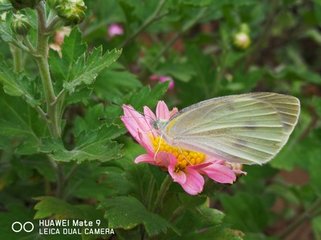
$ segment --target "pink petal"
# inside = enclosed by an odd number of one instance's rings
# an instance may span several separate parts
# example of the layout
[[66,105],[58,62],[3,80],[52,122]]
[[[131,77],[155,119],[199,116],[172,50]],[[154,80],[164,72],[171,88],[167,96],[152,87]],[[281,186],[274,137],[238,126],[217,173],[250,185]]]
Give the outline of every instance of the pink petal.
[[159,165],[163,166],[168,168],[168,167],[171,163],[171,162],[175,161],[176,163],[176,158],[172,154],[165,152],[158,152],[156,153],[155,154],[155,158],[156,158]]
[[152,121],[156,121],[156,116],[151,110],[149,107],[145,106],[144,108],[144,112],[145,118],[147,118],[150,122]]
[[175,86],[175,84],[174,80],[170,80],[168,89],[171,90],[173,90]]
[[202,169],[203,172],[210,178],[217,182],[222,183],[227,183],[231,184],[236,180],[236,176],[233,170],[226,166],[221,164],[214,163]]
[[177,113],[178,112],[178,108],[174,107],[176,108],[173,108],[170,112],[170,117],[171,117]]
[[159,80],[159,76],[155,74],[152,75],[148,78],[152,81],[158,81]]
[[117,24],[111,24],[108,28],[108,33],[110,37],[114,37],[118,35],[123,35],[124,33],[123,27],[121,25]]
[[123,116],[121,116],[121,119],[125,126],[129,132],[134,138],[137,141],[139,141],[138,134],[138,130],[137,125],[133,122],[129,120],[128,119],[127,117]]
[[131,134],[136,140],[137,136],[137,132],[138,130],[144,133],[152,132],[151,131],[151,127],[146,120],[144,116],[137,112],[132,106],[128,105],[123,105],[124,116],[121,117],[121,119]]
[[161,82],[172,81],[173,79],[171,77],[167,76],[159,76],[159,81]]
[[187,179],[186,174],[182,171],[176,172],[173,170],[169,168],[169,170],[168,168],[169,173],[173,179],[175,183],[176,182],[179,183],[181,185],[185,184]]
[[182,185],[183,184],[186,182],[186,175],[183,171],[175,172],[175,168],[177,163],[177,159],[173,156],[171,157],[170,158],[170,163],[169,161],[168,171],[172,178],[173,178],[174,182],[177,182]]
[[156,108],[156,113],[157,119],[164,120],[169,120],[170,116],[169,110],[165,102],[163,101],[159,101]]
[[143,155],[139,155],[137,158],[136,156],[135,163],[139,164],[137,163],[146,163],[155,164],[154,158],[148,154],[141,154]]
[[138,133],[138,140],[137,140],[141,146],[142,145],[145,148],[148,153],[153,155],[154,154],[154,150],[151,140],[149,136],[145,134],[142,134],[139,130]]
[[181,185],[186,192],[191,195],[195,195],[201,192],[202,192],[204,184],[204,179],[202,175],[197,171],[192,168],[187,167],[186,170],[186,177],[187,175],[186,181],[183,185],[182,183]]

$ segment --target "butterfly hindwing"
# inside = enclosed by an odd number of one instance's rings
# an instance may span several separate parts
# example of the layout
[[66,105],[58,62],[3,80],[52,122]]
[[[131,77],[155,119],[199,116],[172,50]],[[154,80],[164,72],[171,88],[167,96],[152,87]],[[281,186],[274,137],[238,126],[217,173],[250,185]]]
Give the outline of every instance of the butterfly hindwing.
[[252,93],[248,94],[235,95],[207,100],[191,106],[181,111],[172,118],[165,127],[164,132],[164,137],[171,143],[180,147],[197,151],[203,152],[210,156],[232,162],[251,164],[261,164],[270,160],[277,154],[287,141],[297,122],[300,110],[300,103],[298,99],[294,97],[275,93]]

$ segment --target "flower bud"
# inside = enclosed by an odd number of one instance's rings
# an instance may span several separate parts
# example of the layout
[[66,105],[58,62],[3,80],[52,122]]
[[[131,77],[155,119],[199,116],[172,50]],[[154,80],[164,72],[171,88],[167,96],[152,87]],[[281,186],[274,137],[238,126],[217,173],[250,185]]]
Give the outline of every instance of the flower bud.
[[29,23],[28,19],[25,15],[21,14],[17,13],[19,14],[14,14],[13,17],[11,25],[12,31],[19,35],[26,36],[29,31],[31,27],[30,23]]
[[55,3],[55,9],[57,12],[58,16],[65,20],[67,25],[79,24],[84,18],[85,16],[85,11],[87,7],[86,6],[83,0],[56,0]]
[[234,45],[239,48],[242,49],[246,49],[250,46],[251,42],[251,40],[248,34],[247,34],[243,32],[239,32],[234,35]]
[[25,8],[33,8],[42,0],[10,0],[11,3],[15,9],[19,10]]
[[240,25],[239,30],[238,32],[234,34],[234,38],[233,40],[235,47],[236,47],[240,49],[246,49],[250,46],[251,42],[250,33],[250,29],[248,25],[244,23]]
[[240,32],[247,33],[245,34],[250,34],[250,29],[248,25],[249,24],[243,23],[242,23],[240,27]]

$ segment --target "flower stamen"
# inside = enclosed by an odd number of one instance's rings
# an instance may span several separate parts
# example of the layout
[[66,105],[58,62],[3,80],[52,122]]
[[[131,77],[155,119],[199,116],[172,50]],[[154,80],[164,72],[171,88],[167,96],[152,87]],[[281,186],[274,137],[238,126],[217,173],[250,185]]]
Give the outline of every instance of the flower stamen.
[[200,152],[190,151],[192,150],[183,149],[173,146],[169,145],[162,137],[158,136],[159,137],[151,137],[151,141],[154,148],[155,152],[166,152],[172,154],[177,159],[177,163],[175,168],[175,172],[184,171],[187,166],[195,165],[203,163],[205,160],[205,154]]

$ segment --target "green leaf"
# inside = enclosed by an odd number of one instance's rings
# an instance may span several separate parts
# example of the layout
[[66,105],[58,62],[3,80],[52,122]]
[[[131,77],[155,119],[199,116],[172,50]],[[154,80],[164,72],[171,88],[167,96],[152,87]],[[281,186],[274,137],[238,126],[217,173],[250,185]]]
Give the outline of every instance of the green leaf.
[[93,52],[88,56],[84,56],[79,59],[76,63],[74,67],[72,76],[69,81],[64,83],[64,88],[71,93],[75,91],[75,88],[83,84],[88,85],[92,84],[97,77],[100,72],[109,66],[117,60],[121,54],[122,50],[117,50],[115,49],[102,55],[102,48],[98,48],[93,50]]
[[200,230],[196,232],[192,231],[192,232],[187,229],[185,233],[180,237],[175,237],[169,239],[173,240],[196,240],[194,239],[201,240],[214,240],[212,239],[219,240],[242,240],[243,233],[239,231],[231,229],[225,228],[223,226],[219,225],[220,226],[211,227],[204,229],[200,229]]
[[16,233],[11,230],[11,226],[15,221],[24,222],[30,221],[35,224],[37,223],[32,221],[33,217],[33,213],[32,209],[27,208],[21,200],[17,200],[11,197],[7,197],[1,193],[1,204],[5,210],[0,210],[0,239],[21,239],[32,240],[37,238],[38,235],[35,230],[31,233],[27,233],[23,231],[19,233]]
[[76,219],[93,220],[102,219],[102,215],[101,211],[97,210],[92,206],[88,205],[72,205],[68,203],[63,200],[53,197],[45,196],[47,197],[40,197],[34,198],[39,201],[34,207],[36,213],[33,219],[38,219],[47,218],[51,217],[59,219]]
[[47,135],[47,128],[45,124],[41,120],[36,112],[30,107],[26,106],[25,102],[18,98],[12,97],[6,95],[0,90],[0,137],[8,137],[15,146],[17,153],[26,154],[32,154],[38,152],[38,149],[41,144],[40,138]]
[[321,216],[316,216],[318,217],[313,218],[312,223],[313,233],[314,231],[315,240],[321,240]]
[[175,63],[167,61],[165,63],[160,66],[158,71],[157,72],[158,74],[163,75],[169,75],[174,77],[174,78],[183,82],[189,82],[192,78],[192,77],[196,75],[195,71],[194,70],[191,66],[186,63]]
[[72,161],[76,161],[79,163],[88,160],[96,160],[104,162],[109,161],[113,159],[119,158],[121,155],[120,151],[121,145],[111,140],[119,136],[124,133],[116,126],[110,126],[88,132],[84,132],[77,136],[75,140],[77,145],[71,150],[66,150],[62,143],[49,139],[42,145],[41,151],[48,154],[53,160],[58,161],[67,162]]
[[126,197],[125,196],[117,197],[105,200],[102,204],[102,208],[106,209],[105,217],[107,218],[109,227],[112,228],[121,228],[127,230],[132,229],[140,224],[144,225],[149,236],[153,236],[162,232],[166,232],[168,228],[171,228],[171,225],[166,220],[155,214],[150,212],[135,198],[130,196]]
[[69,36],[64,39],[64,43],[62,47],[61,56],[56,52],[51,51],[49,61],[51,68],[51,70],[54,80],[62,85],[64,82],[69,80],[71,72],[76,62],[86,51],[86,44],[83,43],[80,31],[77,28],[71,32]]
[[12,4],[8,3],[1,3],[0,6],[0,13],[2,13],[10,10],[13,9]]
[[203,223],[204,222],[205,227],[207,225],[209,226],[221,223],[224,217],[224,213],[214,208],[211,208],[209,207],[205,204],[203,204],[203,205],[196,208],[195,209],[197,215],[198,213],[201,217]]
[[4,21],[0,20],[0,38],[5,42],[13,42],[15,41],[15,37],[14,39],[13,33],[10,26],[9,21]]
[[105,99],[109,101],[119,98],[123,97],[123,95],[136,90],[142,86],[141,82],[137,78],[135,75],[125,70],[123,67],[119,66],[116,63],[111,65],[111,69],[107,69],[100,74],[94,84],[94,90],[101,99]]
[[[65,190],[66,196],[72,196],[83,199],[90,199],[88,198],[96,199],[99,201],[103,201],[108,197],[127,194],[130,190],[130,182],[125,178],[125,174],[124,170],[119,167],[113,166],[114,162],[110,162],[107,164],[111,166],[102,166],[100,163],[86,162],[77,166],[76,170],[74,171],[73,176],[69,181],[67,186]],[[73,168],[74,166],[70,167]]]
[[138,91],[133,93],[128,96],[124,103],[126,104],[130,104],[136,109],[140,109],[144,106],[148,106],[150,107],[155,106],[157,102],[166,92],[168,88],[168,83],[161,83],[163,84],[158,84],[152,88],[148,86],[142,88]]
[[28,78],[21,74],[18,75],[14,73],[10,70],[8,66],[3,63],[2,62],[0,69],[0,81],[3,85],[3,88],[5,92],[9,95],[14,96],[20,96],[24,98],[26,102],[28,102],[31,106],[35,106],[39,103],[38,102],[29,91],[30,80]]
[[54,81],[59,82],[59,86],[63,86],[69,93],[73,93],[79,87],[92,84],[99,74],[103,70],[109,66],[117,60],[121,54],[121,50],[117,50],[115,49],[102,54],[102,47],[96,48],[89,53],[87,52],[87,47],[85,43],[83,43],[81,34],[78,29],[74,29],[68,37],[66,37],[61,52],[62,58],[54,51],[49,59]]
[[226,194],[220,196],[220,201],[223,206],[226,213],[226,220],[234,225],[233,226],[244,231],[255,232],[261,232],[267,225],[269,221],[268,211],[266,207],[259,196],[255,195],[252,195],[245,193],[240,192],[232,196],[224,195]]
[[213,63],[210,57],[203,54],[202,53],[200,49],[195,45],[193,45],[187,48],[187,54],[189,61],[190,66],[191,66],[196,74],[194,79],[195,79],[197,90],[203,93],[208,98],[211,94],[211,90],[212,90],[210,86],[214,86],[213,80],[214,82],[215,80],[215,69],[212,67]]

